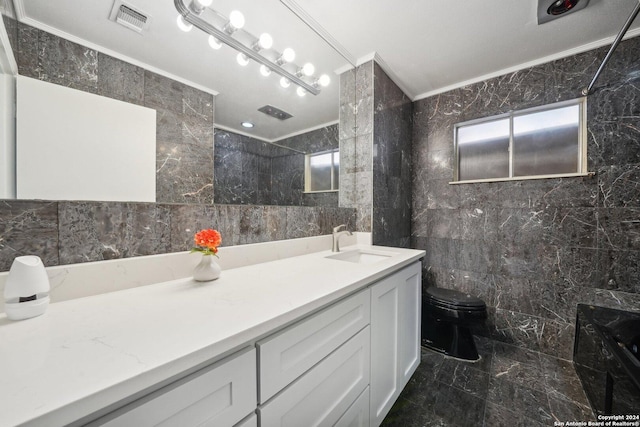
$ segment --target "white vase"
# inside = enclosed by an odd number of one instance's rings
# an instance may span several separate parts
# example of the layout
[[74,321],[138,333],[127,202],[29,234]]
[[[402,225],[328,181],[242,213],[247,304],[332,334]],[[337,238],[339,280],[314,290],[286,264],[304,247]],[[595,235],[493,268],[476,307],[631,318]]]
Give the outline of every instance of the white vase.
[[221,268],[214,259],[214,255],[202,255],[201,261],[195,268],[193,272],[193,279],[197,281],[211,281],[219,278],[221,272]]

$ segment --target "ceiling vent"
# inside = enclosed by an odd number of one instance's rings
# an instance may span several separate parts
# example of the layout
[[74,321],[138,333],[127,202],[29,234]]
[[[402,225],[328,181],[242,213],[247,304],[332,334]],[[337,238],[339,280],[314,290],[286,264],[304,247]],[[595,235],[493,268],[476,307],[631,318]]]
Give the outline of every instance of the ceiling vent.
[[142,33],[142,31],[147,29],[151,20],[150,16],[131,5],[120,0],[116,0],[110,14],[110,19],[138,33]]
[[270,105],[266,105],[262,107],[257,110],[269,116],[276,118],[280,120],[285,120],[290,118],[294,116],[284,111]]
[[537,13],[539,25],[556,19],[585,8],[588,4],[589,0],[538,0],[538,6]]

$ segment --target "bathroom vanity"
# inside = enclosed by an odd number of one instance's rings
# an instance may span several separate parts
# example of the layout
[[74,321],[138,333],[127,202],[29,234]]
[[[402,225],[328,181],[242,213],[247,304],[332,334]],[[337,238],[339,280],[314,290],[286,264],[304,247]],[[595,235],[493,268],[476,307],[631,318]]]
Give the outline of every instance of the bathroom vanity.
[[225,270],[216,282],[197,283],[187,278],[56,303],[41,317],[13,323],[0,314],[0,397],[1,425],[54,426],[58,425],[125,426],[165,425],[272,426],[331,425],[358,426],[379,425],[420,362],[421,259],[425,251],[367,246],[350,246],[339,254],[323,251]]

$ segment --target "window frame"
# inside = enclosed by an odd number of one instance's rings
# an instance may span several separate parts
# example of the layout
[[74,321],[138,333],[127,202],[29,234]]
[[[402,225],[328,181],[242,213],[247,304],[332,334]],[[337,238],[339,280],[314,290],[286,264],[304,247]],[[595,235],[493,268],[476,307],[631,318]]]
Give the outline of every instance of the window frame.
[[[454,125],[453,133],[454,143],[454,161],[453,170],[454,174],[453,179],[449,184],[514,181],[568,177],[592,176],[595,173],[587,171],[587,96],[573,99],[520,110],[512,111],[498,115],[461,122]],[[516,117],[548,111],[575,105],[579,106],[578,145],[578,170],[574,173],[566,173],[539,175],[517,176],[513,176],[513,167],[514,161],[513,157],[514,133],[514,128],[513,124]],[[459,180],[459,175],[460,155],[458,143],[458,129],[462,127],[497,121],[506,119],[509,119],[509,176],[502,178],[490,178],[466,180]]]
[[[335,154],[340,152],[339,148],[335,148],[328,150],[305,154],[305,164],[304,187],[303,193],[306,194],[322,193],[337,192],[339,191],[339,162],[336,168],[335,159]],[[311,186],[311,168],[310,163],[312,157],[332,153],[331,160],[331,189],[327,190],[310,190]]]

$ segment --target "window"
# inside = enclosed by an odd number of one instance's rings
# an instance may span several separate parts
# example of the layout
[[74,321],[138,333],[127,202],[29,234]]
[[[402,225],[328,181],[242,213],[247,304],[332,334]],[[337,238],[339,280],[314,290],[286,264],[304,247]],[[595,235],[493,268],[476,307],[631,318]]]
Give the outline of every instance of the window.
[[339,188],[339,149],[328,151],[310,154],[305,155],[305,192],[316,192],[337,191]]
[[492,181],[586,175],[586,98],[573,100],[457,124],[455,130],[456,165],[454,182],[483,181]]

